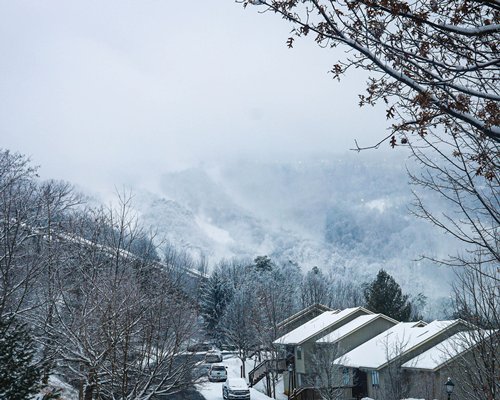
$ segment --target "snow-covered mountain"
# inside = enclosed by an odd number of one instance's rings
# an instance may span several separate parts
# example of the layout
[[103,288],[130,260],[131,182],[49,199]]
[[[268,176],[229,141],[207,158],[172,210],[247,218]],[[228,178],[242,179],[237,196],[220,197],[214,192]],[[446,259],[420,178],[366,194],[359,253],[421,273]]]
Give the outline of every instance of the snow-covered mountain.
[[[425,221],[417,219],[409,213],[412,197],[404,165],[405,161],[395,156],[385,159],[379,154],[365,156],[348,155],[341,157],[333,156],[283,162],[240,160],[164,174],[159,181],[159,189],[156,193],[140,192],[136,202],[144,223],[157,229],[161,237],[197,257],[203,254],[213,263],[224,257],[247,257],[252,259],[259,255],[267,255],[278,260],[292,260],[308,270],[316,265],[342,279],[354,279],[366,281],[372,278],[380,268],[385,268],[399,280],[403,286],[414,293],[423,292],[432,297],[441,296],[443,291],[438,278],[450,273],[426,261],[418,261],[421,255],[444,256],[454,249],[455,243]],[[427,198],[434,203],[440,199]]]

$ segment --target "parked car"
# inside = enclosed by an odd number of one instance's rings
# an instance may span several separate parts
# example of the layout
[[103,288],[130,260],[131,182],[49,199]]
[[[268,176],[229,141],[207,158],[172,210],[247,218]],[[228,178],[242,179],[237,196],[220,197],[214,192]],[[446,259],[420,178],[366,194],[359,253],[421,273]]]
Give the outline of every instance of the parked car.
[[209,367],[208,374],[208,378],[210,382],[215,382],[226,381],[227,377],[227,373],[226,366],[219,364],[213,364]]
[[250,391],[246,382],[243,378],[228,378],[224,383],[222,387],[222,395],[224,400],[250,400]]
[[237,351],[237,347],[233,345],[227,344],[221,344],[220,348],[224,351],[228,351],[232,352]]
[[212,351],[208,351],[205,356],[205,362],[208,363],[215,363],[222,362],[223,358],[221,351],[217,350],[210,350]]
[[213,346],[209,343],[205,342],[197,342],[199,343],[194,343],[187,346],[187,351],[192,352],[204,352],[209,351],[212,347]]

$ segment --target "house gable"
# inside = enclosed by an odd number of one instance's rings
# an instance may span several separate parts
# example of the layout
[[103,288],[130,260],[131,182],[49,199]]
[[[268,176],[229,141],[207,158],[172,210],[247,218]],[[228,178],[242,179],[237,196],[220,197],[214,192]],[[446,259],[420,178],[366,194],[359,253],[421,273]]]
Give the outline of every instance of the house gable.
[[373,314],[360,316],[317,340],[316,343],[319,345],[337,345],[339,357],[378,335],[397,324],[399,322],[382,314]]
[[357,307],[355,308],[349,308],[341,311],[337,310],[333,311],[327,311],[316,317],[277,339],[273,343],[276,345],[301,345],[307,342],[316,340],[343,325],[346,324],[359,316],[373,314],[372,312],[362,307]]
[[451,321],[434,321],[429,324],[421,323],[400,323],[347,353],[345,355],[343,360],[335,360],[341,364],[349,367],[370,370],[381,370],[397,358],[400,362],[404,362],[422,353],[457,332],[467,327],[461,320],[453,320]]
[[487,340],[491,335],[498,334],[498,330],[492,330],[488,331],[480,330],[468,330],[470,331],[459,332],[432,347],[406,362],[402,366],[403,369],[427,371],[435,372],[452,363],[457,358],[462,357],[480,344],[483,340]]
[[332,309],[324,305],[316,303],[292,315],[279,323],[278,322],[277,328],[280,335],[284,335],[292,331],[307,322],[315,318],[321,314],[327,311],[335,311]]

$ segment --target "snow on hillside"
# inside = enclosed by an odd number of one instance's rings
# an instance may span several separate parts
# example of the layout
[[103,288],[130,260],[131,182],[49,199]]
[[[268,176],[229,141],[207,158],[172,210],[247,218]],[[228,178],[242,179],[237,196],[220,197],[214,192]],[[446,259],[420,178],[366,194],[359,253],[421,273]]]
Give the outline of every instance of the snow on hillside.
[[[159,181],[160,192],[154,193],[139,193],[136,203],[144,222],[158,230],[159,236],[197,257],[206,256],[212,265],[223,257],[254,258],[259,255],[268,255],[276,260],[297,262],[305,271],[316,265],[340,279],[356,279],[361,282],[372,279],[380,268],[388,270],[401,284],[403,288],[413,293],[423,292],[430,298],[447,297],[438,282],[449,274],[449,270],[439,268],[427,261],[419,260],[421,256],[443,257],[456,250],[456,244],[429,224],[410,215],[409,209],[412,199],[407,176],[403,170],[404,160],[359,158],[349,155],[341,158],[320,158],[301,161],[279,162],[244,161],[221,163],[210,168],[193,168],[183,171],[164,174]],[[423,195],[434,204],[440,201]]]

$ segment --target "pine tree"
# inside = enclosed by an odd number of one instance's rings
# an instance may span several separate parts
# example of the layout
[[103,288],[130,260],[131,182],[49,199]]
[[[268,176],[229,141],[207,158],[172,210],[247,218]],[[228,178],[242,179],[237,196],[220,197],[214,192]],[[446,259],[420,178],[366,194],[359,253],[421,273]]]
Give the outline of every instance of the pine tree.
[[26,327],[11,319],[3,318],[0,321],[0,399],[17,400],[25,400],[31,398],[31,395],[37,392],[39,388],[40,370],[35,366],[33,361],[36,350],[32,339]]
[[272,260],[266,255],[264,256],[259,256],[254,259],[254,265],[256,270],[261,272],[273,270],[274,264]]
[[200,300],[201,316],[203,317],[205,328],[208,334],[214,338],[219,339],[216,330],[222,316],[227,305],[230,301],[232,297],[232,291],[231,287],[217,269],[212,274],[203,288]]
[[412,310],[412,306],[408,295],[403,295],[401,288],[394,278],[382,269],[378,273],[376,279],[364,287],[364,295],[367,309],[377,313],[381,313],[400,321],[407,321],[411,318]]

